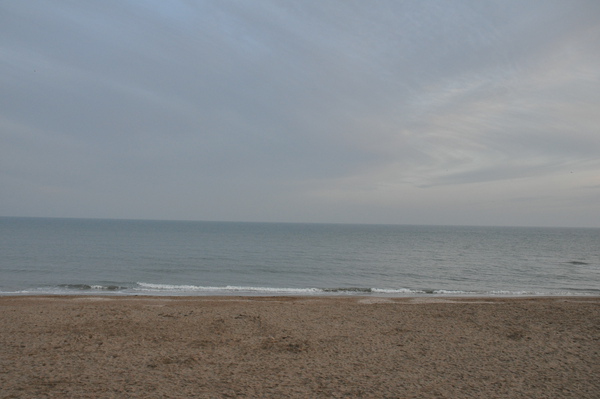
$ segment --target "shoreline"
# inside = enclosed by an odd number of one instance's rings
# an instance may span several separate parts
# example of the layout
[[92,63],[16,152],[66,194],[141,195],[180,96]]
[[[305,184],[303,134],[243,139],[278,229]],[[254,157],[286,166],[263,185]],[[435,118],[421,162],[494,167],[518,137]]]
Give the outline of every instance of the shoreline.
[[282,302],[297,301],[309,302],[314,301],[345,301],[361,303],[388,303],[392,304],[437,303],[454,303],[458,304],[481,303],[510,303],[523,301],[528,302],[568,302],[597,303],[600,307],[600,295],[480,295],[463,295],[433,294],[402,296],[363,294],[299,295],[264,294],[248,295],[243,294],[237,295],[172,295],[103,293],[87,294],[28,294],[0,294],[0,307],[3,301],[20,300],[77,301],[142,301],[146,300],[150,301],[209,302],[233,302],[237,301],[242,302],[284,301]]
[[165,296],[127,295],[0,295],[0,388],[1,398],[20,397],[192,397],[209,398],[232,397],[450,397],[543,397],[594,398],[600,390],[600,296],[471,297],[423,296],[417,297],[353,296]]
[[166,293],[156,293],[125,292],[106,290],[100,290],[96,292],[43,292],[37,293],[29,291],[22,292],[16,291],[0,292],[0,298],[11,297],[19,297],[23,298],[32,297],[61,298],[78,297],[131,297],[162,298],[166,297],[173,298],[234,298],[279,297],[302,298],[346,298],[377,297],[395,299],[428,298],[446,298],[464,300],[475,298],[516,299],[522,298],[527,299],[536,298],[540,299],[565,298],[600,298],[600,293],[587,292],[583,293],[520,293],[516,292],[498,293],[466,293],[462,292],[452,293],[443,292],[439,293],[394,293],[372,292],[329,292],[307,293],[265,292],[244,292],[202,293],[198,294],[165,292]]
[[159,299],[163,298],[187,300],[195,300],[225,298],[229,299],[256,298],[262,299],[275,298],[307,299],[341,299],[382,298],[402,302],[407,300],[427,298],[436,299],[441,298],[463,302],[468,300],[486,298],[494,300],[526,300],[537,299],[542,300],[565,299],[574,299],[578,298],[590,300],[600,300],[600,294],[562,294],[558,295],[536,294],[527,295],[515,294],[445,294],[412,294],[402,295],[371,293],[354,293],[350,294],[330,293],[309,294],[303,295],[296,294],[264,293],[248,294],[244,293],[236,294],[200,294],[196,295],[184,294],[155,294],[98,292],[96,293],[41,293],[37,294],[29,293],[0,293],[0,302],[5,298],[17,298],[28,299],[39,298],[48,299],[105,298]]

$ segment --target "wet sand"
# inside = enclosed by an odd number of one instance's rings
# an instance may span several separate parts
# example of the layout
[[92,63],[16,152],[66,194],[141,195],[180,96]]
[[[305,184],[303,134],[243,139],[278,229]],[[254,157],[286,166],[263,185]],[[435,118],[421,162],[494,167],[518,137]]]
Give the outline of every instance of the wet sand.
[[61,397],[96,398],[223,398],[230,397],[271,398],[291,397],[304,398],[354,397],[389,398],[600,398],[600,297],[541,298],[457,298],[293,297],[57,297],[0,297],[0,398],[38,398]]

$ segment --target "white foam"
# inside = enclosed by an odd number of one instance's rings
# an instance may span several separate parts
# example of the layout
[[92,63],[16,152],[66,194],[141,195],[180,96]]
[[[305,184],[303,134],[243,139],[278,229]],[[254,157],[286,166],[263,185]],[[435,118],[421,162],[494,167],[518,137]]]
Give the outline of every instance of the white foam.
[[435,294],[454,295],[465,295],[478,294],[475,292],[466,291],[458,290],[445,290],[441,289],[443,290],[433,290],[434,295]]
[[138,282],[138,288],[134,288],[134,290],[147,291],[163,291],[186,292],[257,292],[274,293],[297,294],[310,294],[323,292],[322,290],[315,288],[283,288],[263,287],[241,286],[225,286],[221,287],[209,286],[181,285],[155,284],[150,283]]
[[424,294],[425,292],[426,291],[407,289],[406,288],[394,289],[374,288],[371,290],[373,293],[388,294]]

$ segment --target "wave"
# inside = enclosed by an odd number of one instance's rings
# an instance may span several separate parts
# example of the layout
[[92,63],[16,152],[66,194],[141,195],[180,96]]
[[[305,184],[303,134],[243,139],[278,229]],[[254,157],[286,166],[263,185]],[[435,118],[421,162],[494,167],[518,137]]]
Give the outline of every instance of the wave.
[[230,294],[267,295],[354,295],[409,296],[434,295],[441,296],[561,296],[584,295],[598,295],[599,293],[569,291],[551,291],[545,292],[514,290],[469,291],[465,290],[431,289],[393,288],[347,287],[319,288],[297,288],[250,286],[207,286],[185,285],[159,284],[137,282],[134,291],[152,293],[224,295]]
[[493,296],[579,296],[600,295],[600,291],[590,291],[568,290],[539,292],[535,291],[513,290],[470,291],[464,290],[399,288],[347,287],[315,288],[274,287],[256,286],[204,286],[184,284],[162,284],[142,282],[134,283],[86,284],[64,284],[19,290],[0,290],[0,295],[42,295],[46,294],[71,295],[101,294],[106,295],[167,295],[180,296],[189,295],[193,296],[212,295],[246,295],[250,296],[261,295],[303,296],[334,295],[363,295],[400,297],[415,296],[480,296],[484,297]]
[[405,289],[386,289],[361,287],[309,288],[264,287],[262,286],[257,287],[251,286],[206,286],[184,285],[156,284],[150,283],[138,282],[137,287],[133,290],[140,291],[174,292],[215,293],[248,293],[271,294],[305,295],[318,294],[396,294],[425,293],[425,291]]
[[194,292],[198,293],[203,292],[209,293],[230,292],[268,293],[306,294],[322,292],[323,290],[316,288],[284,288],[262,287],[234,286],[222,286],[224,287],[208,286],[180,285],[158,284],[138,282],[136,287],[133,289],[136,291],[143,291]]
[[84,291],[88,290],[109,291],[117,291],[126,289],[128,288],[124,286],[114,285],[104,285],[96,284],[92,285],[82,284],[62,284],[57,287],[62,288],[69,290],[80,290]]

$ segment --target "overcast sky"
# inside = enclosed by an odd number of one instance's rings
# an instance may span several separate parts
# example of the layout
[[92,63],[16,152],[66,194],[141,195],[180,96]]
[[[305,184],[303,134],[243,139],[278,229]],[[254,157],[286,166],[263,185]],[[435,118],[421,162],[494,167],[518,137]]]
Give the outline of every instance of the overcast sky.
[[600,1],[521,1],[350,1],[346,0],[258,1],[0,0],[0,216],[26,216],[254,221],[486,225],[577,226],[600,227]]

